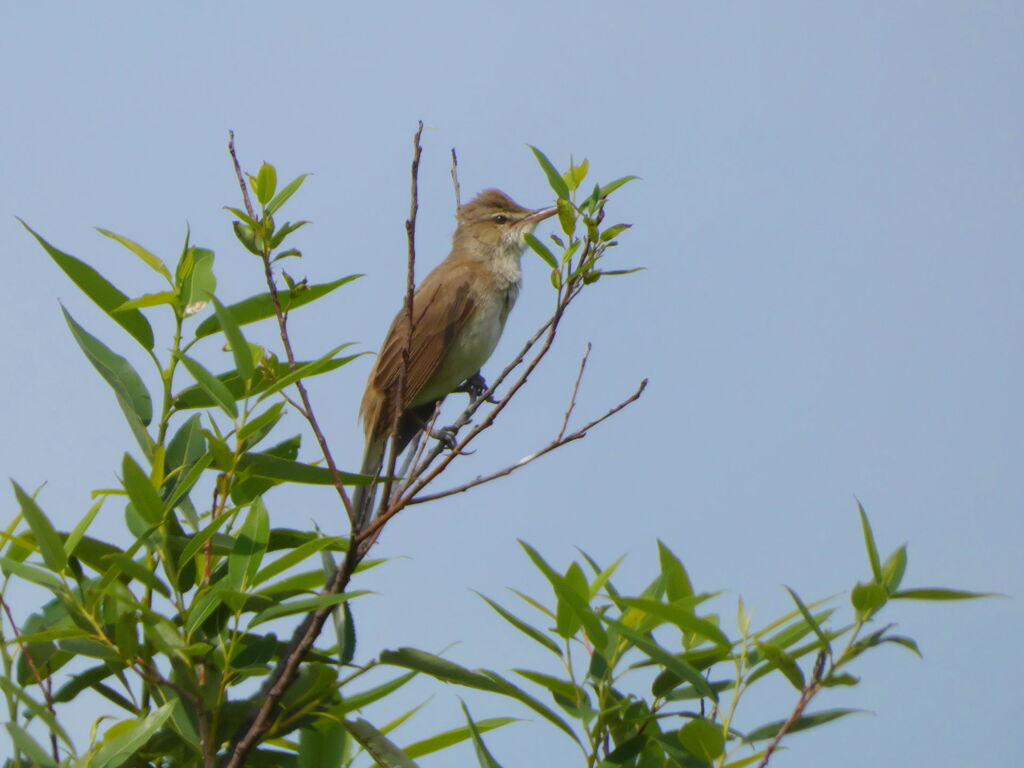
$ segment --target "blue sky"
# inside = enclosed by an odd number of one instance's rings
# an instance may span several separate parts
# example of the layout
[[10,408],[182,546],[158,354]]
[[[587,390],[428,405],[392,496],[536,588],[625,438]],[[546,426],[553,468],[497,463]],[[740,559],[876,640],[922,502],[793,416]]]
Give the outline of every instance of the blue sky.
[[[12,218],[20,215],[56,245],[94,264],[130,294],[154,289],[149,271],[91,228],[112,228],[172,260],[189,225],[194,241],[217,251],[220,298],[235,301],[260,290],[260,275],[234,241],[223,206],[238,204],[225,141],[233,128],[246,167],[273,161],[282,177],[313,172],[290,211],[315,223],[296,236],[305,258],[290,268],[316,282],[359,271],[368,276],[294,319],[300,349],[311,355],[348,340],[374,351],[402,297],[411,135],[424,120],[419,249],[421,275],[446,254],[453,222],[447,151],[458,149],[463,196],[497,185],[527,206],[545,205],[551,196],[525,145],[536,144],[557,160],[587,157],[598,181],[632,173],[644,177],[618,194],[610,215],[635,224],[613,256],[646,272],[597,284],[575,307],[545,368],[456,476],[466,478],[521,457],[547,442],[557,427],[584,346],[595,345],[577,413],[596,416],[649,377],[645,398],[588,437],[506,480],[399,517],[380,542],[379,555],[400,558],[374,572],[375,596],[359,608],[362,651],[411,644],[435,651],[457,641],[452,657],[465,665],[541,665],[469,589],[504,599],[506,585],[543,593],[514,539],[524,538],[561,566],[581,548],[606,562],[629,552],[620,572],[627,588],[648,580],[658,537],[682,556],[699,588],[723,590],[726,615],[739,594],[762,622],[789,608],[783,583],[812,598],[840,592],[867,575],[853,499],[863,501],[884,550],[909,542],[908,583],[1003,592],[1012,598],[965,604],[895,606],[890,617],[922,644],[923,661],[893,647],[864,660],[861,687],[822,698],[821,706],[859,706],[874,712],[793,739],[779,766],[931,765],[1010,764],[1020,716],[1021,665],[1008,640],[1024,631],[1021,499],[1024,495],[1021,331],[1024,324],[1024,114],[1024,12],[1017,3],[541,3],[528,0],[508,6],[466,2],[371,4],[22,4],[0,12],[3,118],[0,128],[0,239],[8,289],[0,308],[4,346],[2,471],[30,489],[46,482],[39,502],[67,530],[88,505],[88,490],[109,485],[130,440],[114,401],[68,335],[56,301],[116,347],[119,332],[66,280]],[[370,361],[365,359],[311,386],[321,419],[345,466],[357,466],[361,447],[355,413]],[[488,740],[505,765],[572,764],[574,752],[551,728],[537,722],[508,727]],[[552,300],[541,263],[526,256],[524,290],[489,369],[492,374],[545,315]],[[274,524],[341,529],[329,492],[267,497]],[[402,743],[460,722],[456,690],[439,688],[426,712],[404,730]],[[783,711],[793,695],[782,686],[752,706],[751,724]],[[477,716],[510,712],[504,703],[478,703]],[[81,708],[74,730],[85,735],[95,711]],[[108,531],[121,524],[113,504],[104,513]]]

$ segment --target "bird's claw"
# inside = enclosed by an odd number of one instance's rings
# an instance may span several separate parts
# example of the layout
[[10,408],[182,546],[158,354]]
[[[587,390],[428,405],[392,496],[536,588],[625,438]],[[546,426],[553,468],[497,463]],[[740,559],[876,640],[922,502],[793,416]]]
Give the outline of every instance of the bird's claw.
[[[440,442],[446,450],[455,451],[457,444],[456,439],[458,428],[454,426],[449,426],[436,429],[430,431],[430,437]],[[459,455],[470,455],[475,451],[458,451]]]
[[[488,388],[486,381],[481,374],[478,372],[469,378],[453,391],[467,393],[474,400],[479,400],[484,396]],[[498,402],[490,394],[485,398],[485,402],[495,404]]]

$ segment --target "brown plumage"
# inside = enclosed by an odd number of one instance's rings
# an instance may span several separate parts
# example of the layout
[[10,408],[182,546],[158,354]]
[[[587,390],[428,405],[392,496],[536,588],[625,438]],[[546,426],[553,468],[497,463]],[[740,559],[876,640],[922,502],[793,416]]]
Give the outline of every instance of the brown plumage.
[[[479,372],[498,342],[508,314],[514,304],[520,285],[519,259],[525,247],[525,235],[533,230],[537,223],[555,212],[554,207],[536,210],[525,209],[499,190],[489,189],[459,209],[451,254],[422,281],[413,297],[413,330],[395,449],[399,453],[430,418],[437,402]],[[404,306],[393,320],[367,383],[360,410],[366,441],[362,473],[379,475],[387,439],[392,429],[404,348],[408,334],[408,322]],[[355,498],[361,526],[369,520],[373,499],[366,486],[359,486]]]

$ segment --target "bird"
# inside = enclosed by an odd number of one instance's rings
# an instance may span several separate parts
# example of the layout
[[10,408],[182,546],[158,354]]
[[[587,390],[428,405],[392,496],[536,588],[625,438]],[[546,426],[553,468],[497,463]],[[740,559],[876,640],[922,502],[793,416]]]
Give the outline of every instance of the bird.
[[[457,224],[450,253],[419,285],[413,295],[413,327],[393,453],[399,455],[418,432],[426,428],[438,403],[455,390],[480,394],[483,382],[480,371],[496,347],[521,287],[520,259],[526,248],[526,238],[540,222],[557,213],[557,206],[529,210],[498,189],[487,189],[457,209]],[[377,478],[380,474],[388,440],[392,435],[405,346],[408,338],[408,316],[404,306],[393,319],[367,381],[360,409],[365,441],[361,474]],[[373,484],[357,486],[352,500],[358,529],[370,522],[374,500]]]

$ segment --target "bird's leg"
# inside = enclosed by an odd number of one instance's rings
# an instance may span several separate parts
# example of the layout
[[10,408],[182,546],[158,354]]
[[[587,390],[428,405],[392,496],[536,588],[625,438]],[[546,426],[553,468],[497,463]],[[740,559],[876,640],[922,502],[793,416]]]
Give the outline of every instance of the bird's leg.
[[[458,387],[452,392],[463,392],[468,394],[474,400],[478,400],[484,395],[488,388],[486,381],[480,372],[478,371],[467,379]],[[485,401],[496,405],[497,401],[492,396],[488,396]]]
[[[414,410],[407,411],[406,415],[419,429],[430,437],[441,442],[444,448],[448,450],[454,450],[457,444],[456,439],[458,428],[453,426],[433,428],[433,418],[429,421],[425,418],[429,412],[432,417],[437,403],[433,403],[428,406],[422,406],[420,411]],[[473,451],[463,451],[462,455],[469,455]]]

